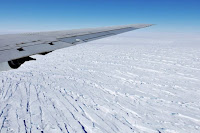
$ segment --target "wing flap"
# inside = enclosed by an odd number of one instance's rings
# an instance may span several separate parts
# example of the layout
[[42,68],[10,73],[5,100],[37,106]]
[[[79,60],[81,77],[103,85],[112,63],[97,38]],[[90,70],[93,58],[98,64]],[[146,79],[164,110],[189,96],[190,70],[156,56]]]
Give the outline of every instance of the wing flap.
[[[21,58],[37,54],[48,52],[54,51],[55,49],[59,49],[72,46],[75,44],[73,44],[62,42],[54,42],[51,44],[44,44],[32,45],[21,48],[22,50],[17,49],[13,49],[7,50],[0,52],[0,60],[1,62],[5,62]],[[10,53],[12,54],[9,54]]]

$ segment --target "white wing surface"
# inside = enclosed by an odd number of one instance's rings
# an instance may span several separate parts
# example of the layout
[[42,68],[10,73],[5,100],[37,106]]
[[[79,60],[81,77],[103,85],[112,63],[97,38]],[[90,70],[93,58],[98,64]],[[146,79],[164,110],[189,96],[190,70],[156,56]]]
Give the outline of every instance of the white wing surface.
[[133,25],[117,26],[98,28],[92,28],[88,29],[72,30],[61,31],[45,32],[31,33],[23,34],[1,35],[0,36],[0,63],[8,62],[9,66],[13,68],[17,68],[26,61],[33,60],[29,56],[37,54],[45,54],[52,51],[82,43],[91,41],[111,36],[130,31],[134,30],[151,26],[151,24],[131,24]]

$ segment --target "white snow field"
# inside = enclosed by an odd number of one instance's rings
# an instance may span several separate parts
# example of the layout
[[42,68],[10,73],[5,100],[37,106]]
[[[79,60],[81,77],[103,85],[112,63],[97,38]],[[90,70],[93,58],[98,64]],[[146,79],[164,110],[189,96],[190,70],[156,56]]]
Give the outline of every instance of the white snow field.
[[130,133],[134,132],[159,133],[200,133],[200,34],[153,33],[149,32],[134,31],[129,33],[116,36],[55,51],[45,56],[36,55],[37,61],[27,62],[19,69],[0,73],[0,133],[101,133]]

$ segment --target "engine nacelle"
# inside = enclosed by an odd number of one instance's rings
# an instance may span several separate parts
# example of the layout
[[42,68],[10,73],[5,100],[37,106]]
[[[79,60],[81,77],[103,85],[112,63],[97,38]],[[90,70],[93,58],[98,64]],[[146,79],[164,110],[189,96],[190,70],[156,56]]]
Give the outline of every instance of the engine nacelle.
[[19,59],[13,60],[6,62],[0,63],[0,71],[6,71],[19,68],[21,65],[27,61],[36,60],[34,58],[28,57],[23,57],[25,58],[21,58]]

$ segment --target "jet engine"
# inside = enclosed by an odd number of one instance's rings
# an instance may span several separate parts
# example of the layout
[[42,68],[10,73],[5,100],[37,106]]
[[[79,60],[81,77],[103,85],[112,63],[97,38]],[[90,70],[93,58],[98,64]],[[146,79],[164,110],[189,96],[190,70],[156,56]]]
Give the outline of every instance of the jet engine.
[[17,59],[6,62],[0,63],[0,71],[7,71],[12,69],[16,69],[20,67],[21,65],[27,61],[36,60],[33,58],[29,57],[25,57],[23,58]]

